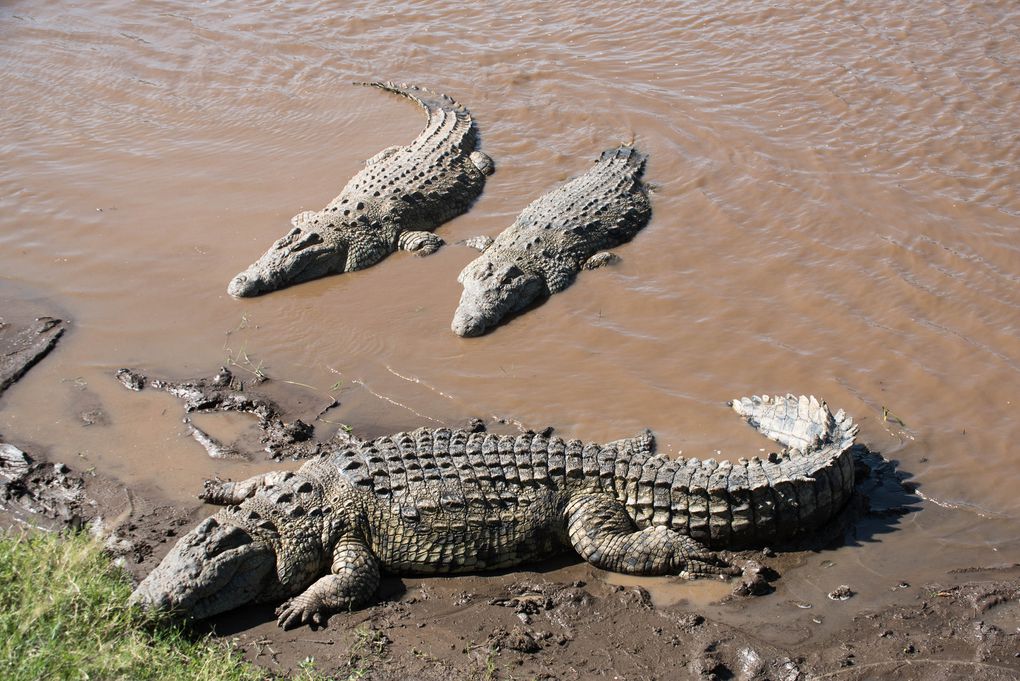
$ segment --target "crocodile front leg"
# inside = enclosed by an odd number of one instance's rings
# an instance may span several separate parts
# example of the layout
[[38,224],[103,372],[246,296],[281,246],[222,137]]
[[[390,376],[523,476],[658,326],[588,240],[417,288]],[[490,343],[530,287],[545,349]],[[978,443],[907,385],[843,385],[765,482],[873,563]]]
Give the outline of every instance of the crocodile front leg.
[[224,506],[238,504],[265,488],[285,481],[295,476],[293,472],[276,471],[268,473],[259,474],[243,481],[224,481],[217,479],[205,481],[203,490],[198,497],[207,503]]
[[284,630],[306,624],[315,627],[324,626],[332,614],[358,608],[370,601],[379,585],[380,577],[378,562],[364,543],[352,537],[340,540],[335,549],[331,573],[319,579],[301,594],[289,600],[277,609],[278,623]]
[[622,503],[609,495],[598,493],[582,493],[572,496],[566,508],[567,527],[570,543],[581,557],[599,568],[628,574],[645,575],[677,574],[685,579],[716,575],[739,575],[740,571],[691,538],[663,526],[654,526],[639,530]]

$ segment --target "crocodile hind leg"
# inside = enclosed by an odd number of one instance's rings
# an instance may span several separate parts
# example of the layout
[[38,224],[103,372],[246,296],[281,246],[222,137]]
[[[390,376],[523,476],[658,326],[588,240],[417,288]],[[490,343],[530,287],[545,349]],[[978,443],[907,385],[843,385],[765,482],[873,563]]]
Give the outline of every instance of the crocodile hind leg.
[[332,614],[361,607],[371,599],[379,585],[380,575],[378,563],[366,545],[358,539],[348,538],[339,542],[334,550],[331,574],[321,577],[302,593],[277,608],[278,624],[286,630],[306,623],[312,626],[324,626]]
[[445,243],[443,239],[433,233],[425,231],[406,231],[401,233],[398,239],[398,249],[411,252],[419,256],[425,256],[430,255],[435,252]]
[[483,152],[476,150],[471,153],[469,159],[482,174],[487,176],[492,175],[495,171],[495,165],[493,159]]
[[685,579],[717,575],[739,575],[741,570],[733,566],[696,541],[664,526],[653,526],[639,530],[624,505],[609,495],[598,493],[574,494],[566,506],[567,529],[570,543],[581,557],[599,568],[628,574],[643,575],[677,574]]

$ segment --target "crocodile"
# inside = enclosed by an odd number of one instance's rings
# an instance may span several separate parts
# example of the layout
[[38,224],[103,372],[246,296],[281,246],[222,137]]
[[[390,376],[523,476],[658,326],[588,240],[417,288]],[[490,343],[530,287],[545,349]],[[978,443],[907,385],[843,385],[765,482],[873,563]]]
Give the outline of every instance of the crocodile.
[[476,242],[475,247],[483,247],[482,254],[465,267],[458,278],[464,289],[450,328],[457,334],[466,337],[482,335],[510,314],[523,310],[535,301],[561,291],[570,286],[581,269],[593,269],[617,259],[606,250],[630,240],[649,221],[651,209],[646,189],[641,180],[647,157],[627,145],[604,151],[588,172],[542,196],[526,207],[512,224],[487,245]]
[[476,148],[478,144],[477,128],[469,111],[448,96],[410,85],[377,82],[355,84],[372,86],[407,97],[421,106],[427,114],[427,125],[420,135],[409,145],[388,147],[367,161],[364,168],[349,181],[340,194],[321,211],[304,211],[291,218],[292,228],[259,259],[230,282],[227,293],[236,297],[252,297],[331,274],[367,269],[398,249],[422,255],[433,254],[444,242],[430,230],[467,211],[484,187],[486,176],[494,171],[492,159]]
[[324,625],[332,613],[360,608],[371,601],[383,570],[398,574],[462,572],[509,568],[571,547],[585,560],[602,569],[640,575],[727,576],[741,573],[716,550],[768,545],[822,526],[845,505],[854,487],[854,463],[850,452],[858,427],[842,410],[834,414],[816,398],[787,396],[741,398],[729,404],[761,433],[784,446],[780,453],[736,461],[670,459],[655,453],[651,432],[601,445],[530,432],[514,436],[453,429],[421,429],[342,446],[306,463],[295,472],[271,472],[240,482],[207,481],[201,498],[224,507],[186,534],[132,593],[132,602],[185,617],[205,618],[249,602],[286,601],[276,610],[280,626]]

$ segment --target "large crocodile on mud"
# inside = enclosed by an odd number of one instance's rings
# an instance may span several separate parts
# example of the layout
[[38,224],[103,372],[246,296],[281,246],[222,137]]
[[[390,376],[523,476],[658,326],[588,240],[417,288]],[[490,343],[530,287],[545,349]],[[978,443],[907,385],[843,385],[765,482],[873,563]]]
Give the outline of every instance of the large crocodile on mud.
[[293,228],[245,271],[235,276],[227,290],[234,297],[255,296],[328,275],[367,268],[399,249],[427,255],[438,249],[444,242],[430,230],[467,211],[484,187],[485,177],[493,171],[492,159],[477,149],[478,133],[469,111],[448,96],[405,84],[372,83],[366,84],[408,97],[427,112],[427,125],[410,145],[389,147],[367,161],[365,167],[349,181],[340,194],[322,210],[301,212],[291,219]]
[[740,573],[711,549],[759,546],[813,530],[832,518],[848,501],[854,486],[854,465],[850,451],[858,427],[841,410],[833,415],[822,401],[793,395],[736,399],[731,406],[760,432],[784,446],[783,453],[734,462],[668,458],[655,454],[650,433],[602,445],[530,433],[514,436],[441,429],[423,429],[344,446],[304,464],[298,471],[266,473],[242,482],[207,482],[203,499],[226,506],[183,537],[133,593],[133,602],[193,617],[208,617],[251,601],[288,600],[277,611],[280,626],[321,625],[334,613],[363,606],[373,598],[382,570],[398,573],[444,573],[506,568],[572,547],[582,558],[603,569],[641,575],[672,574],[691,577]]
[[536,200],[473,261],[457,277],[464,290],[451,325],[453,331],[461,336],[478,336],[495,326],[507,315],[522,310],[536,300],[564,290],[571,284],[581,269],[592,269],[611,261],[615,257],[604,250],[628,241],[649,221],[651,210],[646,190],[641,180],[646,158],[628,145],[605,151],[589,171]]

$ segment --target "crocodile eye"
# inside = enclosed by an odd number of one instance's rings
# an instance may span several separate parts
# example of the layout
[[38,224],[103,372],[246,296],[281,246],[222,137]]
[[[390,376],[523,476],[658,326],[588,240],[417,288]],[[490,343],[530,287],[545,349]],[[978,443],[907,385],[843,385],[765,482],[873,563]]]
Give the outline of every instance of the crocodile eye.
[[292,251],[299,251],[316,244],[322,243],[323,239],[318,233],[310,232],[301,240],[294,244],[291,248]]
[[252,538],[248,533],[241,529],[236,527],[230,527],[218,533],[211,538],[207,548],[208,555],[217,555],[225,552],[253,542]]
[[511,265],[501,276],[501,284],[506,285],[523,276],[523,271],[515,265]]

